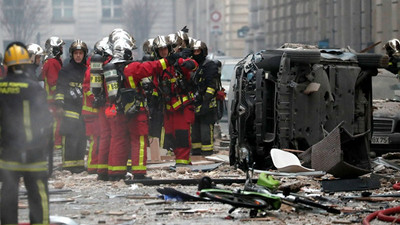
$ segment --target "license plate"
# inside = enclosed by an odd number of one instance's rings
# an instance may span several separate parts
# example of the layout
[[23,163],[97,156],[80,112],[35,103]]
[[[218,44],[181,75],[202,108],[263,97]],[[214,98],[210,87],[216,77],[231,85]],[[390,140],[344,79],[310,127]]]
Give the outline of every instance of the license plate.
[[374,144],[389,144],[389,137],[384,137],[386,136],[380,137],[382,136],[372,136],[371,143]]

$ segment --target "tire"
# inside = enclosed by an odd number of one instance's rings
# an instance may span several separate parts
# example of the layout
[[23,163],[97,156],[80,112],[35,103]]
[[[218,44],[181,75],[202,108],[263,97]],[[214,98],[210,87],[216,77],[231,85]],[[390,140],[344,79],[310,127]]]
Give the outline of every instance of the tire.
[[389,57],[387,55],[368,53],[357,53],[356,55],[357,57],[359,66],[363,68],[363,67],[368,68],[384,68],[388,66],[389,61]]
[[266,50],[261,53],[262,55],[263,60],[257,63],[256,64],[258,68],[262,68],[266,71],[276,71],[279,69],[281,58],[284,52],[287,56],[291,61],[293,63],[299,63],[312,64],[319,63],[321,58],[321,55],[319,50],[304,50],[284,49],[277,49],[273,50]]
[[260,196],[252,195],[246,195],[238,193],[214,191],[210,190],[211,191],[202,192],[201,198],[202,197],[206,197],[213,201],[215,201],[231,205],[235,207],[249,208],[256,209],[264,209],[268,207],[269,206],[268,201],[267,201]]

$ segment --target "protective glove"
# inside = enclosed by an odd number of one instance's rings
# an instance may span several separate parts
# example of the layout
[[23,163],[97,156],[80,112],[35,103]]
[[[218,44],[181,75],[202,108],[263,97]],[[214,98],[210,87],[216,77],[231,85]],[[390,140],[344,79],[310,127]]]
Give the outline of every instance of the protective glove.
[[174,65],[176,61],[180,58],[182,58],[180,53],[176,53],[172,54],[166,57],[167,60],[170,66]]
[[207,114],[208,111],[209,113],[209,104],[208,102],[204,102],[198,107],[200,107],[199,110],[196,111],[196,115],[200,115],[198,116],[202,115]]
[[186,25],[180,30],[186,33],[190,32],[189,31],[189,30]]
[[192,50],[188,48],[183,49],[181,52],[180,52],[172,54],[166,57],[167,60],[170,65],[174,65],[176,61],[180,58],[189,58],[192,54]]
[[102,95],[98,97],[96,97],[94,98],[93,105],[94,108],[99,108],[105,105],[106,100]]
[[189,48],[184,48],[180,53],[184,59],[191,57],[193,55],[193,51]]
[[192,60],[186,60],[188,61],[184,61],[181,65],[183,67],[189,70],[191,70],[195,69],[196,65],[195,64]]

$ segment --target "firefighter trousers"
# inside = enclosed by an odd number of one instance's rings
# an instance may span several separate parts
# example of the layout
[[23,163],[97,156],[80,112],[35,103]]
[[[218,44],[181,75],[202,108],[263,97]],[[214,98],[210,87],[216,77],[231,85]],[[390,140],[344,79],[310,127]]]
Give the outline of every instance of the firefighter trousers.
[[85,167],[84,159],[86,151],[87,142],[85,132],[85,126],[82,118],[74,120],[73,124],[68,124],[74,128],[73,132],[69,132],[64,134],[63,141],[63,155],[62,160],[63,158],[62,165],[64,170],[69,170],[74,173],[78,173],[84,171]]
[[62,136],[60,133],[60,127],[61,119],[62,119],[59,114],[56,113],[56,111],[57,107],[53,104],[49,104],[49,108],[51,113],[52,113],[54,121],[53,126],[53,135],[54,149],[62,149]]
[[164,118],[165,137],[164,140],[164,148],[169,149],[169,148],[174,150],[176,164],[191,164],[190,158],[191,144],[191,126],[194,121],[194,105],[187,105],[182,109],[175,111],[169,111],[165,113]]
[[214,143],[214,123],[210,123],[210,122],[206,117],[209,115],[203,115],[199,116],[195,115],[195,121],[192,127],[192,155],[210,155],[213,153]]
[[3,169],[2,172],[1,205],[1,224],[18,224],[18,204],[19,182],[21,177],[23,177],[25,186],[27,190],[28,196],[29,212],[30,224],[49,224],[49,200],[47,180],[48,181],[47,175],[48,176],[47,172],[20,172],[7,170]]
[[99,145],[100,137],[99,120],[98,116],[86,116],[84,120],[85,121],[86,131],[86,135],[89,142],[89,150],[87,160],[87,167],[88,173],[93,174],[97,173],[98,166],[99,162],[98,163]]
[[126,116],[122,113],[118,113],[115,117],[110,118],[111,123],[110,124],[111,132],[110,149],[108,163],[108,176],[124,176],[127,171],[127,164],[130,146],[128,132],[128,124],[127,126],[128,121]]
[[105,111],[105,107],[103,107],[99,109],[99,116],[100,134],[99,147],[97,172],[99,175],[103,175],[103,176],[108,174],[108,161],[110,148],[111,136],[111,120],[107,118],[106,119]]
[[129,134],[131,149],[131,166],[132,174],[146,174],[147,157],[148,135],[149,131],[148,122],[148,117],[146,111],[139,112],[130,119],[128,124],[129,130]]

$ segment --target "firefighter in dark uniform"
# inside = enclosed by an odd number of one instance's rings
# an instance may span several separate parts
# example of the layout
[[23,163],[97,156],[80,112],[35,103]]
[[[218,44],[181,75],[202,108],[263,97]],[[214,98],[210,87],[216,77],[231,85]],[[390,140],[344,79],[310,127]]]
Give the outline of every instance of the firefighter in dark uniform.
[[4,76],[5,78],[6,73],[5,68],[3,64],[3,57],[1,53],[0,54],[0,78],[1,80]]
[[192,43],[193,57],[199,65],[199,68],[196,72],[194,78],[194,85],[197,89],[195,93],[195,122],[192,127],[192,155],[209,155],[213,154],[214,136],[214,124],[217,120],[217,110],[216,95],[218,84],[218,65],[213,61],[206,59],[208,52],[206,44],[200,40],[196,40]]
[[31,224],[49,224],[49,217],[48,180],[49,172],[47,158],[52,150],[52,118],[46,100],[46,94],[44,90],[35,79],[29,77],[25,71],[25,66],[31,63],[26,47],[22,43],[14,42],[9,45],[6,49],[4,61],[8,68],[8,73],[6,77],[0,81],[0,165],[2,177],[1,200],[1,224],[18,224],[18,189],[20,178],[23,177],[26,188],[28,192],[29,214]]
[[60,128],[60,133],[65,136],[63,139],[63,150],[62,165],[63,169],[68,170],[74,173],[78,173],[84,171],[84,159],[86,147],[85,125],[81,115],[82,107],[82,100],[83,96],[82,85],[86,69],[86,57],[88,50],[86,43],[80,40],[75,40],[71,45],[69,49],[70,57],[70,63],[63,67],[60,71],[58,76],[55,100],[58,107],[57,112],[62,115],[62,118]]
[[389,71],[399,76],[400,76],[400,41],[397,39],[391,39],[393,40],[389,40],[384,46],[384,50],[385,49],[387,54],[389,57],[389,64],[387,68]]

